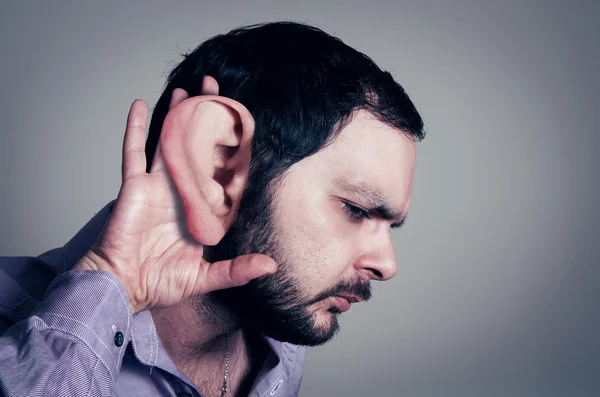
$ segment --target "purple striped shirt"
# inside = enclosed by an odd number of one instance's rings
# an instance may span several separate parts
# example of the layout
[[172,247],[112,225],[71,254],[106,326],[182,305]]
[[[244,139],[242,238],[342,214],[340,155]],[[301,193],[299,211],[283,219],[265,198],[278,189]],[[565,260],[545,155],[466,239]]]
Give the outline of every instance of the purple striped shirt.
[[[105,207],[72,239],[63,247],[48,252],[38,257],[0,257],[0,395],[10,396],[201,396],[193,382],[177,368],[160,342],[150,313],[146,311],[132,315],[126,294],[118,278],[107,272],[70,270],[96,239],[112,208],[112,202]],[[306,348],[265,338],[270,350],[249,395],[257,397],[272,396],[278,397],[297,396],[302,376]]]

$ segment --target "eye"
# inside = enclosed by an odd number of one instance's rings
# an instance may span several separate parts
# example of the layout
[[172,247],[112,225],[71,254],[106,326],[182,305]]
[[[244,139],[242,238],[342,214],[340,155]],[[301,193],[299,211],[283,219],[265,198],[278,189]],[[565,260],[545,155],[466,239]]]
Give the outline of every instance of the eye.
[[344,201],[342,201],[342,207],[350,219],[354,223],[359,223],[365,219],[370,219],[368,212],[364,209]]

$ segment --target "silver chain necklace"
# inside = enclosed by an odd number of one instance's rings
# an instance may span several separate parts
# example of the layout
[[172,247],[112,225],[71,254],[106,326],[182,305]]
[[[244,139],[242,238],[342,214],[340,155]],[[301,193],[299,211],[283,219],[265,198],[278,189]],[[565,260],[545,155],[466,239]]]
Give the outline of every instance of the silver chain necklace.
[[228,336],[226,336],[225,339],[226,354],[225,363],[225,367],[224,378],[222,387],[221,392],[221,397],[223,397],[226,395],[228,388],[228,371],[230,356],[230,351],[229,347]]

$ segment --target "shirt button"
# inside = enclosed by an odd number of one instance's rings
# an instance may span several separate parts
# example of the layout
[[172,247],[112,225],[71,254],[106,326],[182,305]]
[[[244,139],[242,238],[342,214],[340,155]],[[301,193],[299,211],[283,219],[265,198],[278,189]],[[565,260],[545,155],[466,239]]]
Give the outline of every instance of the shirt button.
[[117,347],[121,347],[123,345],[124,341],[124,336],[122,332],[121,331],[117,331],[115,334],[114,338],[114,342]]

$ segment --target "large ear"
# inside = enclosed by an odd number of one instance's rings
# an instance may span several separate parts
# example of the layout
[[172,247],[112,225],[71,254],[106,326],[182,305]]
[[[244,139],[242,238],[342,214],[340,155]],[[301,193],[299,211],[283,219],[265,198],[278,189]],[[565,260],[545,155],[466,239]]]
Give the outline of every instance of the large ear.
[[[211,76],[208,75],[203,78],[200,95],[219,95],[219,86],[217,81]],[[175,88],[171,94],[171,98],[169,106],[169,111],[184,100],[190,97],[185,89]],[[157,145],[151,167],[150,172],[158,171],[164,167],[164,161],[161,150],[160,141]]]
[[237,101],[219,96],[210,95],[193,97],[184,100],[170,110],[165,119],[160,138],[160,144],[165,164],[183,201],[188,228],[193,237],[204,245],[214,245],[219,242],[235,218],[246,183],[250,164],[252,138],[254,133],[254,121],[249,111]]

